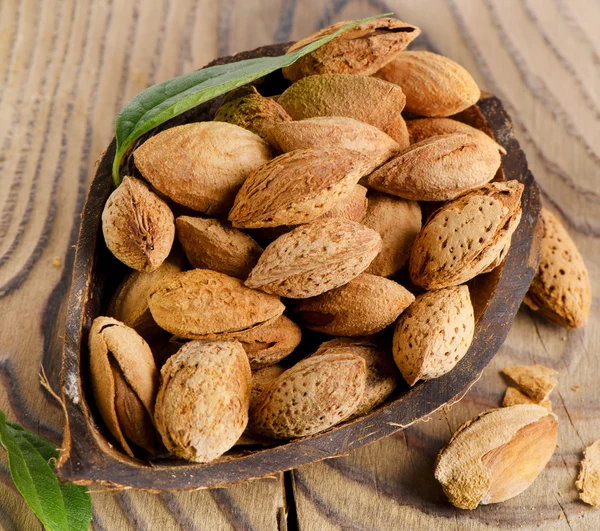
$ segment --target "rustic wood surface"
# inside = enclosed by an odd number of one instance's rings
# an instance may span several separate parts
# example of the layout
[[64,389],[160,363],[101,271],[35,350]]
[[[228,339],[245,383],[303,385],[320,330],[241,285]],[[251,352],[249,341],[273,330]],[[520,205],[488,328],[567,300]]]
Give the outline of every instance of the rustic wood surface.
[[[126,100],[151,83],[197,68],[215,57],[273,42],[296,39],[334,21],[390,11],[424,29],[431,47],[465,64],[482,86],[500,96],[515,123],[517,134],[542,189],[545,204],[560,215],[585,257],[593,284],[600,282],[600,124],[600,3],[594,0],[332,0],[197,0],[124,2],[116,0],[0,0],[0,209],[0,407],[14,420],[60,444],[61,411],[38,383],[38,370],[43,363],[53,386],[57,384],[61,336],[79,215],[97,158],[111,138],[115,114]],[[573,485],[583,447],[600,437],[599,391],[600,347],[599,303],[596,295],[588,327],[568,334],[522,308],[503,348],[469,394],[449,412],[343,457],[302,468],[290,474],[220,489],[179,494],[107,493],[94,486],[94,529],[285,529],[285,512],[289,512],[288,529],[434,529],[444,525],[455,529],[534,528],[587,530],[600,529],[600,512],[579,502]],[[452,509],[431,474],[436,453],[461,422],[500,402],[505,386],[497,371],[507,364],[539,362],[560,370],[560,384],[552,399],[560,422],[559,447],[546,470],[528,491],[507,503],[467,512]],[[0,451],[0,528],[9,529],[41,529],[12,485],[4,454]]]

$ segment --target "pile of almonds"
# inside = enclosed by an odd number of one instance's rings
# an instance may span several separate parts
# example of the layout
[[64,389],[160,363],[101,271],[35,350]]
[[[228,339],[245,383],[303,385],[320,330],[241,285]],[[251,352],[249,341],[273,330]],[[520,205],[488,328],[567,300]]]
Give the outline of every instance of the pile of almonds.
[[[367,413],[391,395],[402,376],[409,386],[450,372],[470,348],[476,324],[467,281],[498,266],[505,257],[521,217],[521,182],[493,181],[506,150],[484,133],[449,117],[477,103],[481,92],[468,72],[450,59],[424,51],[403,51],[420,32],[419,28],[387,17],[356,26],[282,71],[292,84],[278,97],[264,97],[251,85],[229,93],[212,122],[189,123],[157,133],[133,151],[136,173],[126,177],[108,199],[102,217],[103,236],[110,251],[133,271],[122,282],[109,305],[108,316],[95,318],[89,337],[93,391],[104,423],[128,455],[143,457],[171,454],[197,463],[212,461],[237,444],[258,444],[316,434],[350,418]],[[554,423],[547,410],[533,402],[487,413],[457,433],[440,457],[436,473],[454,504],[470,508],[486,497],[499,502],[505,494],[485,491],[486,467],[494,466],[494,453],[474,462],[464,446],[493,450],[511,443],[511,436],[538,422]],[[586,269],[572,241],[552,214],[545,212],[544,262],[525,302],[546,317],[569,328],[583,325],[589,311],[590,295]],[[340,27],[340,22],[291,46],[290,52]],[[314,352],[303,352],[302,334],[322,339]],[[421,207],[436,201],[431,215],[422,224]],[[463,500],[459,494],[472,483],[480,489]],[[498,436],[481,441],[480,434],[494,428]],[[458,462],[464,476],[452,476]]]

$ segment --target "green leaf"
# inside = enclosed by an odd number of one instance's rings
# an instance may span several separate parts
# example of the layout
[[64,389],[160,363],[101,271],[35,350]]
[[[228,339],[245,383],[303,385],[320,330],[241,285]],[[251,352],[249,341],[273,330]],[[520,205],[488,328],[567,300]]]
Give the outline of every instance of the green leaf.
[[4,412],[0,410],[0,443],[7,451],[10,472],[15,485],[34,513],[48,531],[88,531],[92,516],[91,500],[87,488],[69,484],[60,484],[53,471],[53,463],[60,453],[50,442],[14,423],[7,422]]
[[120,184],[120,167],[123,157],[138,138],[152,129],[194,107],[238,87],[246,84],[279,69],[290,65],[303,56],[315,50],[333,39],[343,32],[364,22],[391,15],[391,12],[356,21],[344,26],[332,34],[311,43],[296,52],[276,57],[264,57],[245,60],[229,64],[209,67],[168,80],[152,86],[138,94],[123,107],[116,120],[116,153],[113,165],[113,180],[116,187]]

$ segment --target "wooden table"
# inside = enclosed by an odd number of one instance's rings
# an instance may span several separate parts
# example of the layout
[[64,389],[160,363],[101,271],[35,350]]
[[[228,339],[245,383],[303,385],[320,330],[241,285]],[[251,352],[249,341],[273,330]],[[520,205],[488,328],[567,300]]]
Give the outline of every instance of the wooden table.
[[[543,192],[545,205],[559,214],[586,258],[593,285],[600,284],[600,34],[600,3],[592,0],[348,0],[321,2],[317,0],[150,0],[131,2],[115,0],[0,0],[0,359],[0,407],[12,419],[60,444],[62,412],[37,382],[41,364],[57,389],[62,328],[80,212],[96,162],[112,135],[115,115],[126,101],[148,85],[197,68],[218,56],[273,42],[297,39],[329,23],[389,11],[423,29],[430,47],[452,57],[469,69],[481,86],[499,95],[515,123],[516,131]],[[429,420],[343,457],[300,468],[292,473],[215,490],[159,495],[128,491],[116,493],[93,487],[94,530],[225,529],[379,530],[533,528],[600,530],[600,512],[579,502],[573,485],[583,448],[600,437],[599,387],[600,307],[596,296],[587,328],[567,333],[522,308],[504,347],[461,403]],[[435,456],[454,430],[465,420],[500,403],[505,387],[498,370],[509,364],[537,362],[560,370],[560,384],[552,399],[560,423],[559,448],[538,480],[522,495],[506,503],[467,512],[450,507],[432,474]],[[41,528],[11,483],[4,452],[0,451],[0,527],[8,530]]]

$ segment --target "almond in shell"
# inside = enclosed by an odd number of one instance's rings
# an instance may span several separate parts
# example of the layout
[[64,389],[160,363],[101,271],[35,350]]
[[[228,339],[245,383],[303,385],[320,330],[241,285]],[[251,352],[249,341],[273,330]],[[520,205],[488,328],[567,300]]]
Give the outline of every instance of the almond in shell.
[[363,219],[367,211],[368,203],[367,196],[367,190],[364,186],[356,185],[350,194],[336,203],[333,208],[321,216],[320,219],[339,218],[359,222]]
[[467,70],[452,60],[441,55],[426,51],[408,51],[398,55],[374,76],[396,84],[401,87],[406,96],[406,110],[422,116],[435,117],[446,117],[460,112],[473,105],[479,100],[481,93],[479,88]]
[[340,219],[323,219],[297,228],[281,236],[267,246],[245,283],[249,287],[291,298],[306,298],[318,295],[347,283],[365,270],[381,248],[381,238],[376,232],[358,223]]
[[504,255],[521,218],[521,197],[524,186],[517,181],[491,183],[464,195],[445,205],[432,215],[417,237],[412,249],[409,266],[411,280],[416,284],[429,290],[438,289],[464,283],[499,263],[498,259]]
[[450,134],[431,137],[406,148],[385,164],[373,172],[368,179],[369,187],[407,199],[422,201],[444,201],[452,199],[493,179],[501,163],[500,153],[494,143],[481,140],[478,136],[462,134]]
[[474,335],[474,312],[467,286],[457,286],[426,293],[417,297],[415,301],[399,318],[395,329],[393,341],[393,353],[395,362],[407,383],[412,386],[419,380],[427,380],[439,377],[453,369],[468,351]]
[[151,137],[134,151],[135,164],[141,173],[157,190],[177,203],[209,215],[224,215],[230,209],[237,192],[250,173],[270,160],[272,155],[269,146],[257,135],[241,127],[227,123],[214,121],[191,123],[170,128]]

